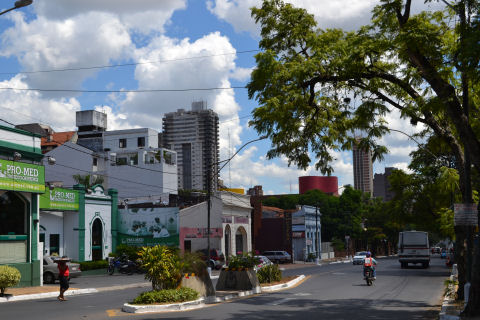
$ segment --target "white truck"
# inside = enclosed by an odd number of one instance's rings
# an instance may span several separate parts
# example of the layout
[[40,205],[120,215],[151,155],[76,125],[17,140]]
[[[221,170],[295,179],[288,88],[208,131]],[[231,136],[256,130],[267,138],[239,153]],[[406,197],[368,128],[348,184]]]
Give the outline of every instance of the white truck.
[[421,264],[425,268],[429,268],[430,258],[429,241],[427,232],[419,231],[405,231],[399,233],[398,250],[398,255],[401,268],[406,268],[409,263],[414,264]]

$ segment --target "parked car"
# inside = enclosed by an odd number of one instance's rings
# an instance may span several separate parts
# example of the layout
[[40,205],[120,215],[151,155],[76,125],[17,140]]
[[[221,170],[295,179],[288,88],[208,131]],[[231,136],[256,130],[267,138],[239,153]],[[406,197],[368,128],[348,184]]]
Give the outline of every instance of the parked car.
[[258,263],[254,266],[254,270],[257,272],[260,269],[268,265],[273,265],[273,264],[270,260],[270,259],[265,256],[257,255],[258,256],[254,256],[257,260],[258,258]]
[[207,266],[208,266],[213,269],[221,269],[225,263],[225,257],[223,253],[220,250],[216,249],[210,249],[210,261],[207,261],[208,259],[208,253],[207,249],[203,249],[198,251],[201,257],[201,259],[207,262]]
[[283,263],[290,262],[291,260],[291,256],[288,252],[284,251],[266,251],[262,254],[270,260],[276,263]]
[[363,265],[364,261],[365,257],[366,258],[367,253],[366,251],[362,251],[360,252],[356,252],[353,258],[353,265],[357,265],[359,264]]
[[[59,279],[59,273],[57,263],[54,262],[56,257],[48,256],[43,256],[43,282],[52,284]],[[69,269],[69,277],[72,278],[80,276],[81,274],[80,264],[77,263],[67,262]]]

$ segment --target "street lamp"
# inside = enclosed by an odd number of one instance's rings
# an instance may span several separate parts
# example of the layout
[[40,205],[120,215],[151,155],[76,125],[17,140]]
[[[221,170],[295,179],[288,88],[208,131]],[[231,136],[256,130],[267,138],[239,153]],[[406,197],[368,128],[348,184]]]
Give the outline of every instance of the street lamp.
[[14,3],[14,7],[11,8],[0,12],[0,15],[2,15],[10,11],[23,7],[27,6],[31,4],[32,4],[33,0],[19,0]]
[[247,145],[254,142],[262,140],[267,138],[267,136],[262,136],[258,138],[249,141],[244,144],[228,159],[216,162],[209,166],[207,174],[207,267],[209,266],[210,260],[210,227],[211,205],[211,181],[212,177],[211,175],[212,167],[219,164],[225,162],[215,173],[214,177],[217,178],[220,172],[239,152],[241,150]]

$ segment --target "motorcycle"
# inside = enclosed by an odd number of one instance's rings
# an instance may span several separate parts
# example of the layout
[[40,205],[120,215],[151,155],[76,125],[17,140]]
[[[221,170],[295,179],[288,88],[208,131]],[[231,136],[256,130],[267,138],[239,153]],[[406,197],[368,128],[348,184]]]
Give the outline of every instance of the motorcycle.
[[375,280],[375,279],[373,275],[373,268],[369,267],[367,267],[365,271],[365,278],[367,285],[367,286],[371,286]]
[[113,275],[113,274],[116,268],[120,273],[125,274],[132,275],[138,268],[137,264],[123,256],[122,257],[110,258],[109,259],[109,264],[107,270],[108,274]]

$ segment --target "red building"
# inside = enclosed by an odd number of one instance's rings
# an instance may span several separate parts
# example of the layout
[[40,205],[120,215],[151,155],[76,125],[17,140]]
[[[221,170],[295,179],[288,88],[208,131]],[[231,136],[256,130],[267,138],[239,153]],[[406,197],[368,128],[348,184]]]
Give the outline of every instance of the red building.
[[338,177],[334,176],[304,176],[299,178],[299,193],[303,195],[306,191],[317,189],[331,195],[338,195]]

